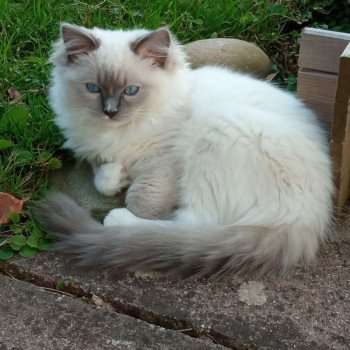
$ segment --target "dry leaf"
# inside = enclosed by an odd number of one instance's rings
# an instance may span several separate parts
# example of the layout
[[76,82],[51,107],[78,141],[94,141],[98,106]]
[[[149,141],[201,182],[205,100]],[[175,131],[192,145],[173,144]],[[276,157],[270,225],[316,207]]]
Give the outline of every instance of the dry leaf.
[[10,223],[10,219],[8,218],[8,214],[12,212],[15,212],[20,213],[22,209],[23,205],[23,200],[20,200],[12,196],[11,194],[3,192],[0,192],[0,225],[2,224],[6,224]]
[[91,301],[97,306],[106,309],[110,311],[114,311],[114,309],[112,305],[108,303],[107,303],[101,299],[101,298],[94,294],[92,294],[92,296]]
[[267,81],[271,81],[276,77],[279,72],[274,72],[276,73],[272,73],[268,75],[265,79]]
[[15,88],[12,87],[7,90],[7,96],[9,100],[17,100],[21,98],[21,92]]

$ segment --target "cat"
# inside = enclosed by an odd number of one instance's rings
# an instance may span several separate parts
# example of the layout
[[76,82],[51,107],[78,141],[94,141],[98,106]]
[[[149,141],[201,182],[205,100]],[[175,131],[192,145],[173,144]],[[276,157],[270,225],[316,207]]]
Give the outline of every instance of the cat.
[[94,184],[99,192],[111,196],[127,186],[125,208],[112,209],[102,224],[93,219],[87,211],[63,194],[53,194],[37,205],[35,215],[42,224],[58,238],[57,249],[73,255],[82,266],[116,266],[135,271],[151,270],[179,276],[205,276],[231,273],[252,274],[278,273],[298,264],[312,261],[322,240],[326,237],[332,216],[333,183],[326,136],[317,123],[315,115],[291,94],[267,82],[221,67],[207,66],[193,70],[189,68],[184,50],[166,27],[151,31],[145,29],[119,30],[88,29],[65,23],[61,25],[61,38],[55,43],[51,61],[54,65],[50,93],[50,102],[56,114],[55,121],[66,138],[65,146],[73,151],[77,157],[87,159],[94,168]]

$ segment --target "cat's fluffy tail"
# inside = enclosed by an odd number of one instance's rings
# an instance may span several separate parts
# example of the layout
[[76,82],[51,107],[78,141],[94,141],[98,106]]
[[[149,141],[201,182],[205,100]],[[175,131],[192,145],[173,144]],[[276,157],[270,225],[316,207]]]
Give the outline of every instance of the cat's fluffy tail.
[[[87,266],[118,266],[135,271],[155,270],[185,277],[191,276],[220,275],[228,272],[265,273],[283,268],[290,264],[286,256],[291,252],[286,252],[288,236],[283,227],[266,228],[262,227],[239,227],[231,226],[200,230],[180,228],[175,222],[168,221],[164,222],[150,220],[143,223],[127,226],[119,226],[105,227],[93,219],[86,210],[80,207],[68,197],[62,194],[54,194],[38,204],[33,211],[36,218],[51,232],[60,240],[56,245],[58,250],[72,255],[79,261],[78,265]],[[299,251],[297,258],[301,258]]]

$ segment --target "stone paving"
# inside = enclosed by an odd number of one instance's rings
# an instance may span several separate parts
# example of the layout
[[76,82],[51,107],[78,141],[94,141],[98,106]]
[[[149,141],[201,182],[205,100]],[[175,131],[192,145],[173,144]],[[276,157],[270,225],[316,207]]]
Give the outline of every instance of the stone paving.
[[[42,254],[32,259],[17,259],[0,264],[1,275],[0,332],[0,350],[31,349],[251,349],[330,349],[345,350],[350,348],[350,213],[346,213],[339,222],[333,240],[322,245],[317,262],[307,269],[301,267],[281,277],[257,280],[247,280],[233,276],[222,281],[196,280],[187,281],[171,279],[159,275],[131,274],[117,269],[106,271],[83,271],[69,265],[66,258],[53,253]],[[54,290],[56,283],[65,284],[64,294]]]
[[1,288],[0,293],[2,301],[0,305],[0,350],[23,349],[42,350],[47,349],[54,350],[67,349],[72,350],[95,349],[162,349],[170,350],[175,349],[225,349],[222,347],[184,335],[180,332],[171,331],[123,314],[120,314],[106,308],[101,304],[95,306],[78,298],[64,294],[58,294],[43,288],[5,276],[0,275]]

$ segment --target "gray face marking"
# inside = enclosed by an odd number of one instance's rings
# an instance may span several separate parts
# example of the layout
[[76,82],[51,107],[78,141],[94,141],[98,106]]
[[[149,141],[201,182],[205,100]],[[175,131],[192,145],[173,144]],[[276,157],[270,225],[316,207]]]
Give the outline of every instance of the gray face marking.
[[105,114],[110,118],[114,117],[114,116],[118,113],[121,101],[121,98],[109,97],[107,98],[102,100],[102,109]]
[[102,111],[110,118],[116,117],[118,113],[121,106],[123,90],[126,84],[125,79],[122,78],[120,74],[106,70],[101,70],[98,75],[98,82],[101,89],[101,103]]
[[[145,76],[140,76],[133,71],[125,70],[121,63],[120,66],[113,69],[107,66],[102,62],[94,61],[90,59],[82,57],[78,67],[81,71],[81,77],[77,87],[72,89],[71,97],[76,105],[78,98],[84,110],[90,110],[93,117],[111,121],[112,122],[125,124],[150,114],[153,109],[153,102],[151,98],[154,81],[149,82],[143,78]],[[135,85],[139,86],[139,90],[135,96],[127,96],[123,90],[130,85]],[[90,82],[98,84],[100,87],[100,93],[89,93],[85,84]],[[78,90],[80,93],[78,97]],[[72,91],[77,90],[77,92]]]

